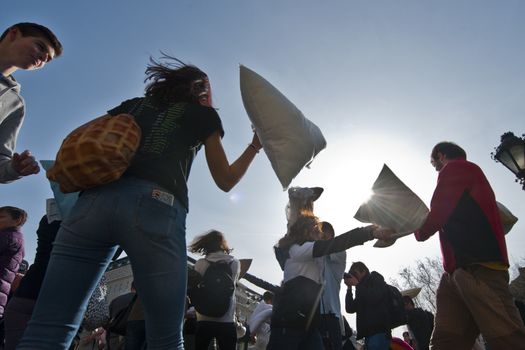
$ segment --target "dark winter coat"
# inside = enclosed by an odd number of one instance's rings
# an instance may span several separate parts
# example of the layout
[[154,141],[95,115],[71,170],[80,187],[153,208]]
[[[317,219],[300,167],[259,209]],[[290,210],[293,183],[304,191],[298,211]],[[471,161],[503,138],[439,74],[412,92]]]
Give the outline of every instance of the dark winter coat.
[[389,295],[387,285],[382,275],[372,270],[370,274],[363,278],[356,287],[356,294],[354,299],[353,295],[352,288],[348,288],[345,303],[347,313],[356,313],[356,321],[357,339],[370,336],[379,333],[390,333],[390,317],[388,311],[388,301]]
[[24,256],[24,242],[22,234],[15,228],[10,228],[0,231],[0,318],[3,318],[5,306],[6,306],[12,283],[15,277],[21,262]]
[[407,323],[414,336],[416,341],[418,345],[418,350],[428,350],[429,348],[430,338],[433,330],[434,322],[434,317],[432,313],[428,311],[424,310],[420,308],[415,308],[407,312]]

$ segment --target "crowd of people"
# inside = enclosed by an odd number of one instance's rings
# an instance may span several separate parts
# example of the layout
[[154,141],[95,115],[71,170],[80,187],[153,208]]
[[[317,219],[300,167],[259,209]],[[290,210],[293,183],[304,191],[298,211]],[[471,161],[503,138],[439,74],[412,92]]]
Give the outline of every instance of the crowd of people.
[[[341,312],[339,294],[342,281],[347,287],[345,310],[356,315],[356,338],[363,339],[366,350],[383,350],[403,346],[407,349],[470,350],[481,333],[490,350],[525,349],[525,327],[509,289],[508,259],[504,234],[493,191],[480,168],[467,160],[466,151],[452,142],[439,142],[431,152],[431,163],[439,173],[427,220],[413,235],[420,242],[439,232],[445,272],[436,293],[437,309],[434,316],[416,306],[411,298],[404,300],[408,333],[404,341],[392,338],[391,293],[383,277],[360,262],[354,262],[346,274],[346,250],[374,239],[387,239],[394,233],[391,229],[370,225],[336,235],[332,226],[314,215],[312,207],[299,213],[289,223],[285,234],[275,245],[275,256],[283,272],[282,283],[264,297],[246,324],[239,324],[235,316],[235,287],[240,275],[240,263],[232,255],[223,233],[213,230],[195,239],[188,247],[185,236],[185,222],[188,209],[188,179],[193,161],[203,146],[209,170],[217,186],[226,193],[239,182],[262,147],[255,131],[245,150],[230,164],[222,145],[223,130],[220,117],[213,106],[211,85],[207,74],[168,55],[147,65],[145,95],[123,101],[105,115],[132,114],[142,132],[140,145],[133,161],[121,178],[104,185],[83,190],[68,216],[55,220],[44,214],[38,229],[38,246],[35,260],[13,295],[11,287],[24,255],[22,228],[27,216],[24,210],[8,206],[0,206],[0,316],[5,333],[5,349],[70,349],[83,324],[102,276],[118,248],[122,248],[131,260],[135,289],[109,307],[107,323],[94,329],[93,338],[102,348],[111,346],[111,336],[104,327],[126,310],[126,349],[208,349],[213,342],[222,350],[235,350],[239,338],[265,349],[352,349],[354,344]],[[12,75],[17,71],[39,69],[62,53],[62,45],[50,29],[38,24],[20,23],[7,28],[0,39],[0,182],[5,184],[39,172],[40,168],[30,151],[15,152],[17,136],[24,118],[24,102],[19,93],[20,87]],[[194,285],[187,285],[187,250],[204,255],[193,267],[202,279]],[[183,337],[183,329],[188,330],[193,318],[193,343]],[[60,288],[65,279],[70,288]]]

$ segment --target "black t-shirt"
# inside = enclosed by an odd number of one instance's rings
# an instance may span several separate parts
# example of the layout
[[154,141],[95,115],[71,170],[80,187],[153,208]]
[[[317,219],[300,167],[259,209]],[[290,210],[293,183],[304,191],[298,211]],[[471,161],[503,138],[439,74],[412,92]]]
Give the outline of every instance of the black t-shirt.
[[131,176],[152,181],[158,184],[175,195],[188,210],[188,192],[186,183],[190,173],[192,163],[197,153],[206,139],[215,132],[219,131],[223,137],[224,133],[220,118],[216,111],[212,108],[190,103],[179,103],[160,105],[151,98],[136,98],[125,101],[119,106],[107,112],[112,115],[117,115],[121,113],[130,113],[134,116],[142,131],[141,144],[131,164],[123,176]]

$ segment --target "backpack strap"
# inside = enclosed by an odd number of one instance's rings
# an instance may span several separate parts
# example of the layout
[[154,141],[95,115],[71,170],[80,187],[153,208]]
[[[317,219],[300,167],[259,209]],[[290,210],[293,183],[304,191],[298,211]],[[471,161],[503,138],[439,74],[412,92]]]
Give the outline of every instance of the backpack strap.
[[[206,258],[205,259],[208,263],[208,269],[213,263],[213,265],[218,264],[226,264],[229,268],[227,271],[227,272],[231,279],[235,287],[236,284],[237,286],[238,280],[236,280],[234,276],[235,274],[231,267],[234,260],[228,261],[217,261],[213,262]],[[206,272],[205,270],[204,274]]]
[[143,101],[144,103],[144,98],[139,98],[137,102],[135,104],[130,110],[128,113],[131,115],[133,115],[135,117],[133,114],[136,110],[137,111],[139,106],[140,106],[142,110]]
[[[231,269],[231,265],[233,262],[233,260],[229,261],[217,261],[213,262],[206,258],[204,258],[208,263],[208,267],[213,264],[228,264],[226,265],[230,266],[230,271]],[[232,274],[233,276],[233,272],[232,270]]]

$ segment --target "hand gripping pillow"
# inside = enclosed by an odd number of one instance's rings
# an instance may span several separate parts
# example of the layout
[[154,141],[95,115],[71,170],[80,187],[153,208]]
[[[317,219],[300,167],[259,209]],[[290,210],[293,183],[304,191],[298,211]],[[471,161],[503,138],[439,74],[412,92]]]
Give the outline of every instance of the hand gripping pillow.
[[[420,198],[414,193],[391,171],[389,167],[385,164],[373,186],[373,194],[369,200],[361,205],[353,218],[365,223],[371,223],[385,227],[395,229],[396,233],[393,235],[391,240],[378,240],[373,247],[387,247],[393,245],[398,238],[411,234],[422,226],[425,221],[429,210]],[[503,204],[496,202],[498,207],[505,234],[507,234],[518,220]]]
[[133,116],[128,114],[120,114],[116,116],[106,115],[93,120],[72,131],[64,140],[58,152],[54,166],[47,171],[47,178],[60,184],[60,190],[64,193],[69,193],[102,185],[118,179],[128,167],[140,143],[141,131]]
[[301,111],[278,90],[262,77],[253,71],[241,65],[240,70],[240,86],[243,103],[247,113],[258,135],[263,147],[278,178],[284,189],[288,188],[291,182],[304,166],[308,166],[319,152],[326,147],[326,142],[319,128],[304,116]]

